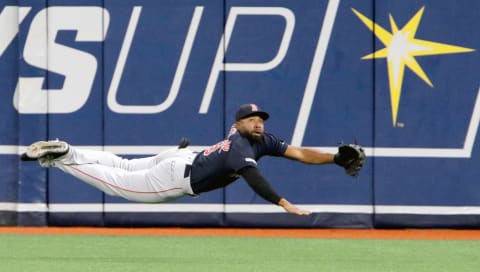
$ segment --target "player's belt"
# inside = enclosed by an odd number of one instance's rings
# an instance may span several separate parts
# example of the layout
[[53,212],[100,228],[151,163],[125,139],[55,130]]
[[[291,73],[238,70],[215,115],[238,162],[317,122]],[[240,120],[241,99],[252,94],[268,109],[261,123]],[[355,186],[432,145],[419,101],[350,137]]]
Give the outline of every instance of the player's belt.
[[185,165],[184,178],[185,178],[189,177],[191,173],[191,167],[193,167],[189,164],[187,164]]

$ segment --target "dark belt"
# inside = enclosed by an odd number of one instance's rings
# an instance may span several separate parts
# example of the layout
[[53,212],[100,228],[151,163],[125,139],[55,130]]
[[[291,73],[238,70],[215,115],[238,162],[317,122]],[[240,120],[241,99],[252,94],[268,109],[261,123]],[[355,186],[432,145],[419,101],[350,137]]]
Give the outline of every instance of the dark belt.
[[[191,168],[193,167],[189,164],[187,164],[185,165],[184,178],[186,178],[190,177],[191,173]],[[193,189],[194,188],[192,188],[193,194],[188,194],[193,197],[197,197],[198,196]],[[190,185],[192,186],[192,184]]]
[[185,165],[184,178],[185,178],[189,177],[191,173],[191,168],[193,167],[189,164],[187,164]]

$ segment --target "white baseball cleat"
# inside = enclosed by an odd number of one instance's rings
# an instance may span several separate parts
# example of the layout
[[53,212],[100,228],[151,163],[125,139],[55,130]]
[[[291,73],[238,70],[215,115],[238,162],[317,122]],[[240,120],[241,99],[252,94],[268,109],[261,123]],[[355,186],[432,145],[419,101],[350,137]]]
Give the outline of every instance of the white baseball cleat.
[[65,142],[56,140],[54,141],[38,141],[32,144],[28,147],[26,152],[21,155],[21,160],[28,161],[37,160],[41,158],[45,158],[49,160],[52,160],[66,154],[69,149],[69,145]]

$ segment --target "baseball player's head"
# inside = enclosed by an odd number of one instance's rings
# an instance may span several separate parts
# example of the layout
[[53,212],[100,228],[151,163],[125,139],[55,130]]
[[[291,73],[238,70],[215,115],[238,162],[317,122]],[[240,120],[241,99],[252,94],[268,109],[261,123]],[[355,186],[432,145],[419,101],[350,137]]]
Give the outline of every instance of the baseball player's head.
[[236,121],[235,126],[239,133],[251,139],[255,140],[259,140],[262,136],[264,132],[264,121],[269,118],[269,114],[266,112],[261,110],[257,105],[253,104],[243,104],[238,110],[235,115]]

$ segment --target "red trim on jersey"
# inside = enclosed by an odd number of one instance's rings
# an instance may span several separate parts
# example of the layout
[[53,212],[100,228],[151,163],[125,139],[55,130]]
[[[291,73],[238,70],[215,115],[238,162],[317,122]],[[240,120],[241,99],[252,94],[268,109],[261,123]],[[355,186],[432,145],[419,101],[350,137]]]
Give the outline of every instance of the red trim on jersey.
[[95,180],[99,182],[120,190],[129,192],[133,193],[144,194],[155,194],[162,193],[175,190],[180,190],[184,188],[177,187],[164,190],[151,192],[137,191],[132,190],[115,185],[103,180],[93,176],[75,167],[68,165],[67,166],[82,174]]

